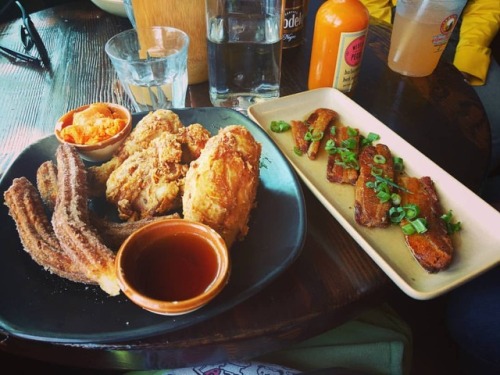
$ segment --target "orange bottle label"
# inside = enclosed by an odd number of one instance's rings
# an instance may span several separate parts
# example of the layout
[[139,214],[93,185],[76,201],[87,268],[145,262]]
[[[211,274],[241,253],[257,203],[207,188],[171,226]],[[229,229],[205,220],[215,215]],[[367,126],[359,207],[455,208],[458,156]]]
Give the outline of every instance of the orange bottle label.
[[332,86],[337,89],[344,92],[349,92],[355,86],[357,79],[361,63],[366,37],[367,29],[356,32],[341,32],[340,35],[339,49],[337,55],[337,60],[335,63],[335,73],[333,79]]

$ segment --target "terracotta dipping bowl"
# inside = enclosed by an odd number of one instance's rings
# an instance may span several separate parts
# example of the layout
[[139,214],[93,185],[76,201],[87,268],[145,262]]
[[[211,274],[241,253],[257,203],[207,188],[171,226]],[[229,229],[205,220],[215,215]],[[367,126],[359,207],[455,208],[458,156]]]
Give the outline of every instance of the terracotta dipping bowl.
[[146,225],[130,235],[120,248],[116,258],[116,267],[120,288],[129,299],[139,306],[154,313],[165,315],[178,315],[188,313],[200,308],[208,303],[220,293],[228,282],[230,271],[230,264],[228,250],[224,241],[218,233],[206,225],[182,219],[166,219]]
[[132,128],[132,116],[129,110],[123,106],[112,103],[94,103],[97,104],[103,104],[108,107],[108,108],[115,118],[119,118],[124,119],[125,125],[120,132],[106,139],[94,144],[83,144],[68,142],[61,137],[61,130],[65,127],[73,124],[73,119],[76,113],[81,112],[88,109],[92,104],[85,105],[70,111],[61,116],[56,123],[54,134],[60,143],[68,143],[74,146],[82,158],[88,161],[95,162],[101,162],[109,160],[131,132]]

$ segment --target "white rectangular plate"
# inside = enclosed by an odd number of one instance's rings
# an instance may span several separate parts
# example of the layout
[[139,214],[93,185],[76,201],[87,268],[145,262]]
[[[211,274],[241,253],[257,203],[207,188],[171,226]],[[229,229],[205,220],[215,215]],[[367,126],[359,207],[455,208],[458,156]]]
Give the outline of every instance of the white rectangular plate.
[[[345,95],[337,90],[327,88],[308,91],[253,105],[248,110],[248,115],[267,132],[286,156],[305,183],[328,210],[388,276],[408,295],[417,299],[432,299],[466,282],[498,264],[500,260],[500,213],[457,180],[450,175]],[[296,155],[293,150],[294,146],[291,131],[284,133],[273,133],[269,127],[272,120],[305,120],[311,112],[320,107],[334,109],[339,115],[339,119],[342,124],[360,129],[361,134],[366,135],[370,132],[379,134],[381,138],[378,142],[386,144],[395,156],[404,158],[405,169],[408,174],[415,177],[430,176],[434,182],[444,211],[453,210],[453,219],[462,223],[462,230],[452,236],[456,251],[453,262],[448,269],[435,274],[429,274],[416,261],[406,246],[402,232],[397,226],[384,229],[372,229],[359,226],[354,219],[354,186],[330,183],[326,178],[327,153],[322,152],[314,162],[305,157]]]

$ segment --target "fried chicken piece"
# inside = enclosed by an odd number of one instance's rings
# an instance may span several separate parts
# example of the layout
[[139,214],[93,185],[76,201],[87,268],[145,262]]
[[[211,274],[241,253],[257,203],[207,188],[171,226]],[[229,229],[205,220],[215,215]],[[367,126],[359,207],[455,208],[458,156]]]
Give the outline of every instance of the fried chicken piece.
[[236,239],[242,240],[248,232],[248,223],[251,210],[255,206],[257,189],[259,182],[259,166],[261,151],[261,146],[244,126],[236,125],[231,125],[220,130],[218,134],[211,138],[207,143],[199,158],[192,162],[186,176],[183,199],[183,215],[185,219],[201,222],[211,227],[221,235],[229,249]]
[[148,114],[140,120],[127,139],[117,151],[111,160],[99,166],[93,166],[88,169],[88,175],[90,194],[96,196],[104,194],[106,187],[106,182],[112,172],[125,160],[136,152],[139,152],[149,147],[150,143],[161,134],[166,133],[178,133],[180,129],[184,128],[177,114],[169,110],[160,109]]
[[200,124],[192,124],[180,130],[179,133],[181,137],[181,142],[183,146],[183,163],[189,163],[193,160],[197,159],[200,155],[211,135],[209,131]]
[[134,153],[122,162],[110,175],[106,184],[106,199],[117,206],[119,217],[123,220],[136,220],[148,217],[160,215],[168,211],[180,208],[185,175],[188,169],[188,164],[182,164],[182,145],[175,134],[163,133],[151,141],[149,147]]
[[[360,169],[358,179],[355,185],[355,201],[354,205],[355,211],[355,219],[358,224],[368,227],[387,227],[390,223],[388,212],[391,207],[391,201],[381,202],[374,188],[367,186],[367,183],[373,184],[377,184],[377,179],[374,175],[374,169],[377,170],[376,174],[381,178],[392,181],[394,180],[394,167],[392,155],[388,147],[382,144],[377,144],[376,146],[368,145],[362,151],[359,158]],[[375,161],[376,158],[380,159],[381,156],[385,162]],[[392,193],[392,187],[388,184],[389,193]]]
[[[454,251],[451,237],[447,232],[446,224],[441,218],[443,211],[433,182],[430,177],[415,178],[415,177],[402,176],[398,180],[398,184],[407,190],[401,190],[401,207],[410,204],[414,204],[419,207],[420,213],[418,216],[427,220],[427,231],[423,233],[416,233],[409,235],[405,235],[405,240],[407,245],[417,261],[424,269],[431,273],[435,273],[447,268],[450,264],[453,258]],[[407,220],[402,220],[401,225],[409,224]]]

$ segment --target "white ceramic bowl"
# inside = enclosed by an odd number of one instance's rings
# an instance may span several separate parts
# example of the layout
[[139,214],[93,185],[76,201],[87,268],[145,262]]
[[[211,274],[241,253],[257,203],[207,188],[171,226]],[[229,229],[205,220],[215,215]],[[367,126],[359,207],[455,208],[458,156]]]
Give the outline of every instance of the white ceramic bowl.
[[105,11],[114,15],[116,15],[122,17],[127,17],[127,15],[123,1],[124,0],[91,0],[96,6]]

